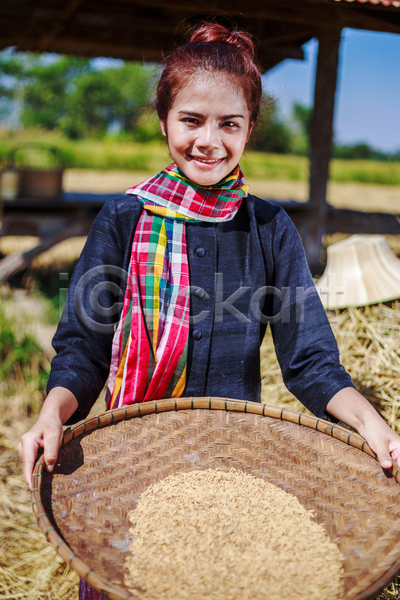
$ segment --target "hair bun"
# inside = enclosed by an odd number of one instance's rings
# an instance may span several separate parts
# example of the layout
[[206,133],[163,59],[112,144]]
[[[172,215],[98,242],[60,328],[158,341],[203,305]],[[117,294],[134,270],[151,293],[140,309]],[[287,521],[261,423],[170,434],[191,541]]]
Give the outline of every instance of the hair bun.
[[254,46],[250,34],[246,32],[236,31],[230,31],[222,25],[215,23],[204,23],[197,28],[192,34],[189,40],[189,43],[210,43],[214,42],[228,45],[234,47],[241,52],[248,55],[253,61],[255,53]]

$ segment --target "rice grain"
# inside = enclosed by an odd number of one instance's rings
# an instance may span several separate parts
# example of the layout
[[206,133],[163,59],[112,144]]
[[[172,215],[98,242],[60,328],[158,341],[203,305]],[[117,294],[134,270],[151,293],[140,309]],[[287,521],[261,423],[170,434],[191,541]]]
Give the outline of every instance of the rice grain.
[[318,600],[322,598],[337,599],[342,593],[341,577],[343,557],[335,544],[330,541],[324,528],[315,522],[313,512],[305,509],[293,495],[257,477],[235,470],[228,471],[208,469],[174,474],[148,488],[140,497],[136,509],[129,514],[133,526],[130,530],[134,537],[126,563],[127,571],[125,582],[133,594],[147,600],[201,600],[205,599],[218,600]]

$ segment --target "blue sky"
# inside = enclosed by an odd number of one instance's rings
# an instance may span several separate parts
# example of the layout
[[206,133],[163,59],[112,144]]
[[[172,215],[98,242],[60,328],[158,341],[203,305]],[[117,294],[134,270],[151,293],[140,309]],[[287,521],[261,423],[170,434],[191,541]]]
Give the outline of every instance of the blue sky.
[[[400,149],[400,35],[344,29],[342,33],[338,82],[334,122],[335,140],[339,143],[348,144],[365,141],[376,148],[389,152]],[[290,117],[293,103],[298,101],[309,106],[313,104],[313,92],[318,45],[316,41],[312,40],[304,46],[305,54],[305,61],[286,60],[266,74],[265,89],[278,100],[282,117]]]

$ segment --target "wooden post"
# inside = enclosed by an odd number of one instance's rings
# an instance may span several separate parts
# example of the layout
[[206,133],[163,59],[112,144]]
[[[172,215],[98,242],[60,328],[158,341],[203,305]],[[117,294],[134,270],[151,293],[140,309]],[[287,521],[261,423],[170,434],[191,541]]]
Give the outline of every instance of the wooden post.
[[310,145],[310,186],[309,190],[310,214],[310,220],[304,240],[308,262],[313,275],[320,274],[323,268],[320,261],[322,237],[324,233],[328,209],[326,194],[332,143],[334,106],[336,86],[341,29],[333,26],[333,28],[321,30],[319,37],[318,62],[316,76],[313,114]]

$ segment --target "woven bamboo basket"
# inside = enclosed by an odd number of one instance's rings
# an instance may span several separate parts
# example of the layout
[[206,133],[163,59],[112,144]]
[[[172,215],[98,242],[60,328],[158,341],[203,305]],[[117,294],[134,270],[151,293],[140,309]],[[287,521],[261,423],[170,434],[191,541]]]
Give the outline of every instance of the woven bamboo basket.
[[180,398],[132,405],[94,416],[66,429],[53,474],[46,473],[42,455],[36,463],[33,476],[32,503],[39,527],[60,555],[81,577],[111,600],[131,600],[135,598],[124,586],[124,562],[130,545],[128,512],[133,509],[141,493],[150,485],[176,472],[213,468],[229,470],[233,467],[266,480],[295,495],[304,507],[316,511],[316,521],[325,526],[331,540],[336,542],[345,558],[344,575],[344,600],[365,600],[373,598],[400,572],[400,473],[395,464],[391,473],[383,472],[368,445],[361,436],[342,427],[314,417],[263,404],[218,398]]

